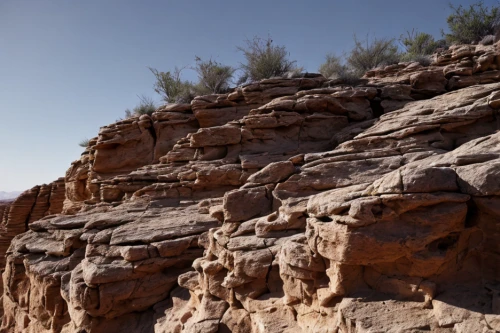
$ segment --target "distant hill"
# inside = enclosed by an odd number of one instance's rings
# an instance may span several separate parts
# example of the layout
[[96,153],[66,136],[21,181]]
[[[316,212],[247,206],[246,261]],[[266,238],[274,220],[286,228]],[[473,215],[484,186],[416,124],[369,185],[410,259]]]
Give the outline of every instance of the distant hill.
[[10,192],[0,191],[0,200],[5,200],[14,199],[18,197],[22,192],[20,191],[14,191]]

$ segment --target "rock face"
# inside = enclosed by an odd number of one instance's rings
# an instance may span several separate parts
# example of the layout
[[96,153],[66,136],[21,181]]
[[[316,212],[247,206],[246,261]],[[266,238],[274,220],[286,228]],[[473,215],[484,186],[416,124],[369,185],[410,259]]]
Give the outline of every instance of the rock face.
[[[36,186],[29,190],[22,193],[13,201],[0,201],[0,266],[3,274],[6,264],[5,255],[13,238],[17,235],[27,231],[29,224],[47,215],[61,213],[64,199],[64,179],[61,178],[48,185]],[[0,282],[0,290],[3,290],[3,282]],[[0,307],[0,312],[4,309]]]
[[102,128],[81,157],[71,165],[64,179],[26,191],[6,209],[1,206],[0,250],[4,253],[2,332],[289,332],[359,333],[364,332],[500,332],[500,131],[500,52],[497,45],[461,46],[436,54],[434,63],[427,68],[415,63],[403,63],[367,72],[362,85],[350,88],[311,73],[296,79],[270,79],[240,87],[228,94],[197,97],[191,104],[168,105],[149,116],[128,119]]
[[[4,221],[7,217],[10,206],[12,202],[12,200],[1,200],[0,203],[0,221]],[[5,252],[9,245],[10,241],[11,240],[5,240],[0,238],[1,244],[0,242],[3,251],[2,254],[2,260],[5,255]],[[3,308],[0,304],[0,314],[4,315],[3,314]],[[3,286],[0,282],[0,289],[3,295]],[[2,265],[2,274],[3,272],[3,267],[5,267],[5,263],[3,260]]]

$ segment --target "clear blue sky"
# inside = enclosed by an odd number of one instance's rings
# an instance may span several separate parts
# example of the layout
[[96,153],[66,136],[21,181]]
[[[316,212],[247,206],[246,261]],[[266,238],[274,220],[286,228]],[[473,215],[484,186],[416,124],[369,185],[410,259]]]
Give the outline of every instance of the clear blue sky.
[[[154,1],[124,0],[31,0],[0,0],[0,191],[24,190],[37,184],[46,183],[64,175],[71,162],[79,158],[82,148],[77,145],[82,139],[96,136],[100,127],[110,123],[123,116],[125,109],[133,107],[138,101],[137,95],[148,95],[160,101],[152,89],[153,77],[147,66],[166,71],[178,66],[193,65],[195,56],[206,58],[212,57],[219,62],[235,66],[243,59],[236,49],[247,38],[271,35],[277,44],[286,45],[291,57],[308,71],[315,72],[328,52],[340,54],[352,48],[352,36],[397,37],[413,27],[440,38],[440,30],[446,27],[446,18],[450,12],[447,0],[422,0],[280,1],[265,0],[229,1],[205,0]],[[185,70],[185,79],[195,79],[195,73]],[[451,1],[455,4],[469,4],[475,1]],[[485,1],[489,7],[497,2]]]

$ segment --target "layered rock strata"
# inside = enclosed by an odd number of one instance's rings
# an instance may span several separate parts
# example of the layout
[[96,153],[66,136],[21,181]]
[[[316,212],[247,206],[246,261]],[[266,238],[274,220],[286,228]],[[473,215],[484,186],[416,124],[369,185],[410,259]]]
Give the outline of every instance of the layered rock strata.
[[461,45],[436,54],[432,66],[425,67],[417,63],[403,63],[368,72],[359,86],[352,87],[312,74],[293,79],[270,79],[240,87],[227,94],[197,97],[191,104],[171,104],[148,116],[127,119],[102,128],[79,160],[74,162],[63,180],[27,191],[10,206],[0,240],[12,241],[5,261],[2,332],[320,332],[500,332],[499,239],[500,197],[500,82],[500,53],[497,45]]
[[[9,215],[8,214],[8,212],[11,204],[13,200],[0,200],[0,221],[2,221],[7,218],[3,216]],[[4,242],[3,247],[4,251],[2,253],[2,257],[6,256],[5,255],[5,251],[8,247],[10,242]],[[0,314],[4,315],[3,314],[3,308],[1,304],[0,306]],[[3,295],[3,287],[1,283],[0,284],[0,290]],[[2,267],[6,265],[5,264],[4,261]],[[2,272],[3,274],[3,270],[2,268]]]
[[[29,224],[47,215],[57,214],[62,212],[62,207],[65,196],[64,183],[64,179],[61,178],[47,185],[36,186],[29,190],[22,193],[17,199],[4,203],[0,202],[0,265],[2,274],[6,265],[5,255],[10,244],[13,238],[17,235],[27,231]],[[0,290],[3,290],[3,283],[0,281]],[[2,307],[0,305],[0,312]]]

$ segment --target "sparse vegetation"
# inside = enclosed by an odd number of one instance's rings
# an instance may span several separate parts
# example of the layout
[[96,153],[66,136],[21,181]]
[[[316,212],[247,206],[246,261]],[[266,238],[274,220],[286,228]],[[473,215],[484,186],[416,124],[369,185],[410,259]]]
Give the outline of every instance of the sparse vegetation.
[[416,31],[414,28],[412,31],[408,31],[406,35],[401,35],[399,40],[401,44],[405,49],[407,54],[422,55],[429,55],[434,53],[438,48],[442,48],[446,47],[446,40],[435,40],[433,36],[429,34]]
[[353,85],[359,83],[360,79],[368,70],[384,65],[388,65],[399,62],[401,56],[393,39],[375,39],[372,41],[361,41],[354,37],[355,46],[346,57],[345,64],[340,57],[330,54],[326,56],[326,61],[320,66],[319,71],[325,78],[336,79],[340,79],[342,83]]
[[[223,65],[212,59],[206,60],[196,57],[196,66],[191,68],[197,72],[199,81],[195,84],[186,80],[182,80],[181,73],[186,67],[181,68],[175,67],[174,71],[162,72],[153,68],[149,68],[157,80],[154,85],[154,91],[161,95],[163,100],[167,103],[189,103],[197,96],[207,94],[214,94],[223,93],[228,90],[235,69],[230,66]],[[128,110],[128,114],[139,114],[135,111],[141,112],[144,108],[148,109],[151,104],[145,100],[141,100],[141,104],[132,111]]]
[[421,64],[423,66],[429,66],[432,62],[432,58],[430,55],[420,54],[408,53],[404,53],[406,54],[401,55],[400,61],[403,62],[417,62]]
[[318,71],[326,78],[331,78],[338,75],[341,72],[345,69],[345,67],[342,63],[342,62],[341,58],[332,54],[327,54],[326,57],[325,63],[324,63],[319,67]]
[[203,61],[200,57],[196,57],[196,65],[194,68],[198,75],[199,82],[194,87],[197,93],[202,94],[217,94],[226,92],[229,88],[235,69],[230,66],[223,65],[214,60],[211,59]]
[[395,44],[394,39],[376,38],[371,41],[367,39],[363,41],[358,40],[355,35],[354,39],[355,45],[347,57],[347,63],[350,68],[361,77],[366,71],[380,66],[393,64],[398,62],[400,58],[398,48]]
[[414,29],[410,32],[408,30],[406,35],[401,35],[399,41],[406,51],[406,53],[402,54],[399,61],[406,62],[418,62],[424,66],[429,66],[432,61],[430,55],[432,55],[437,49],[446,47],[446,40],[436,40],[432,35],[418,31]]
[[359,73],[343,63],[342,58],[331,54],[326,55],[326,61],[320,66],[319,71],[325,78],[332,79],[338,79],[343,83],[353,85],[358,83],[361,76]]
[[238,81],[239,84],[249,81],[256,81],[273,77],[281,76],[288,72],[291,72],[297,70],[296,61],[291,61],[288,57],[289,55],[285,46],[274,45],[270,36],[266,39],[255,37],[251,40],[246,40],[246,46],[236,48],[243,53],[246,61],[245,63],[241,63],[241,67],[243,74]]
[[361,76],[359,72],[347,67],[345,67],[343,71],[339,72],[337,78],[340,79],[343,84],[352,85],[360,84],[361,78],[364,74],[365,73],[361,74]]
[[446,34],[443,31],[443,34],[449,44],[466,44],[479,42],[484,36],[495,34],[500,22],[500,8],[497,6],[493,6],[489,8],[484,5],[483,1],[476,2],[478,3],[470,5],[468,9],[460,5],[457,7],[450,3],[449,5],[453,12],[447,19],[447,21],[450,33]]
[[303,77],[304,68],[302,67],[297,67],[283,74],[283,77],[290,78],[298,78]]
[[88,138],[85,138],[81,140],[78,144],[80,146],[84,148],[86,148],[88,145],[90,141]]
[[[399,41],[404,50],[400,53],[395,39],[379,38],[360,40],[354,35],[354,48],[342,57],[331,54],[327,55],[325,61],[318,70],[326,78],[339,80],[348,84],[356,84],[368,70],[401,62],[418,62],[426,67],[432,63],[431,56],[438,48],[445,48],[450,43],[464,43],[479,42],[490,45],[493,41],[491,35],[495,33],[500,23],[500,6],[486,7],[482,0],[468,7],[449,5],[453,12],[447,19],[450,33],[443,33],[444,39],[437,40],[431,35],[414,29],[399,37]],[[198,83],[181,79],[181,73],[186,67],[180,68],[176,67],[173,71],[161,72],[154,68],[149,68],[155,77],[154,89],[166,103],[189,103],[197,95],[226,93],[230,88],[235,68],[220,63],[212,59],[206,60],[196,57],[196,65],[191,67],[198,75]],[[276,77],[300,77],[303,69],[297,66],[295,60],[290,60],[286,46],[274,44],[272,37],[265,38],[257,37],[245,40],[245,46],[238,46],[237,50],[243,53],[245,61],[239,65],[242,73],[236,84]],[[126,110],[126,117],[144,114],[151,114],[156,107],[151,100],[142,98],[140,104],[131,110]]]
[[181,78],[181,73],[184,68],[180,68],[176,67],[173,72],[162,72],[150,67],[150,71],[152,72],[156,79],[154,86],[154,91],[161,95],[164,101],[168,103],[188,103],[194,98],[193,87],[192,83],[188,81],[183,81]]
[[140,116],[145,114],[150,115],[155,111],[157,107],[155,102],[154,102],[152,98],[142,95],[143,96],[138,96],[140,100],[140,103],[131,110],[126,108],[125,113],[125,118],[129,118],[133,116]]

